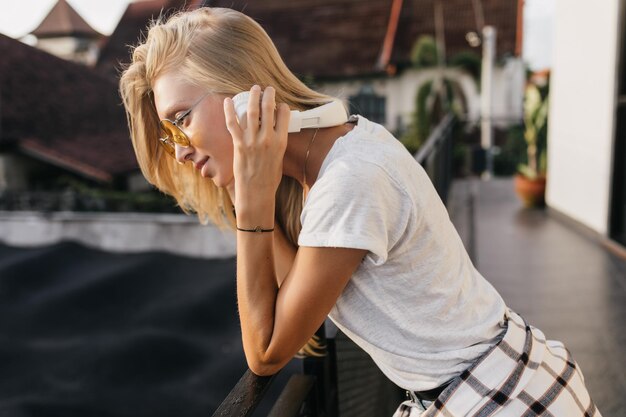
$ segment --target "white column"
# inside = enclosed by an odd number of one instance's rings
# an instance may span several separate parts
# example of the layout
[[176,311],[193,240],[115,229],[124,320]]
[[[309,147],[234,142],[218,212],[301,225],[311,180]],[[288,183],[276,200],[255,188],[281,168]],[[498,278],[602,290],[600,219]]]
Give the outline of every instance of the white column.
[[481,144],[486,156],[486,171],[482,174],[483,179],[490,179],[493,175],[493,138],[492,115],[493,79],[493,72],[495,59],[496,41],[497,33],[495,28],[491,26],[485,26],[482,31],[483,35],[483,54],[481,76]]

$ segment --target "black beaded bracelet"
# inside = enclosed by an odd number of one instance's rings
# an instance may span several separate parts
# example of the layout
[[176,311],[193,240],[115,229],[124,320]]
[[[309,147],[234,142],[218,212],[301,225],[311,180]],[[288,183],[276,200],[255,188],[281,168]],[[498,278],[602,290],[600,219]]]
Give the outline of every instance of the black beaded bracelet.
[[268,229],[262,229],[262,227],[260,226],[255,227],[257,228],[251,229],[244,229],[237,227],[235,228],[239,231],[248,232],[260,233],[269,232],[273,232],[274,230],[274,228]]

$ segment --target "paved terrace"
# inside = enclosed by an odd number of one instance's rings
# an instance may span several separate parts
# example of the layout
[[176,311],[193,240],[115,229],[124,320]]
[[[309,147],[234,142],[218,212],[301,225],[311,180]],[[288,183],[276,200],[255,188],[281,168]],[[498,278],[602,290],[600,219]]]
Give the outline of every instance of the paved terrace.
[[609,249],[589,232],[551,210],[524,209],[515,197],[512,179],[497,179],[486,182],[475,179],[456,181],[450,194],[449,209],[452,219],[473,256],[477,268],[499,291],[509,306],[520,314],[531,324],[543,330],[548,338],[563,341],[581,367],[593,399],[605,417],[626,415],[626,259]]

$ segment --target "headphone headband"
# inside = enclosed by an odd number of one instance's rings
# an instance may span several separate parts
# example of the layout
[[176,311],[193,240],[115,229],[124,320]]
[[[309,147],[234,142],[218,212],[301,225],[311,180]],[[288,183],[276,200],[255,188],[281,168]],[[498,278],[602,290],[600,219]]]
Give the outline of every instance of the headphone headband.
[[[347,122],[348,118],[344,107],[341,101],[337,100],[331,102],[309,110],[303,111],[291,110],[288,131],[290,133],[300,132],[301,129],[312,128],[320,128],[338,126]],[[250,93],[246,91],[238,94],[232,98],[239,121],[245,118]]]

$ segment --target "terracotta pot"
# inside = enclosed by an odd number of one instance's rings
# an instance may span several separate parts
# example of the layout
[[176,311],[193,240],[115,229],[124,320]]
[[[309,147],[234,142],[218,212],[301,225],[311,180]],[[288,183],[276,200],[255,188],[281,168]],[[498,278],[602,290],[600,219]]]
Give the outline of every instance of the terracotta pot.
[[542,176],[532,180],[518,173],[515,175],[514,180],[515,190],[517,194],[522,201],[525,207],[543,207],[545,204],[545,199],[546,177]]

